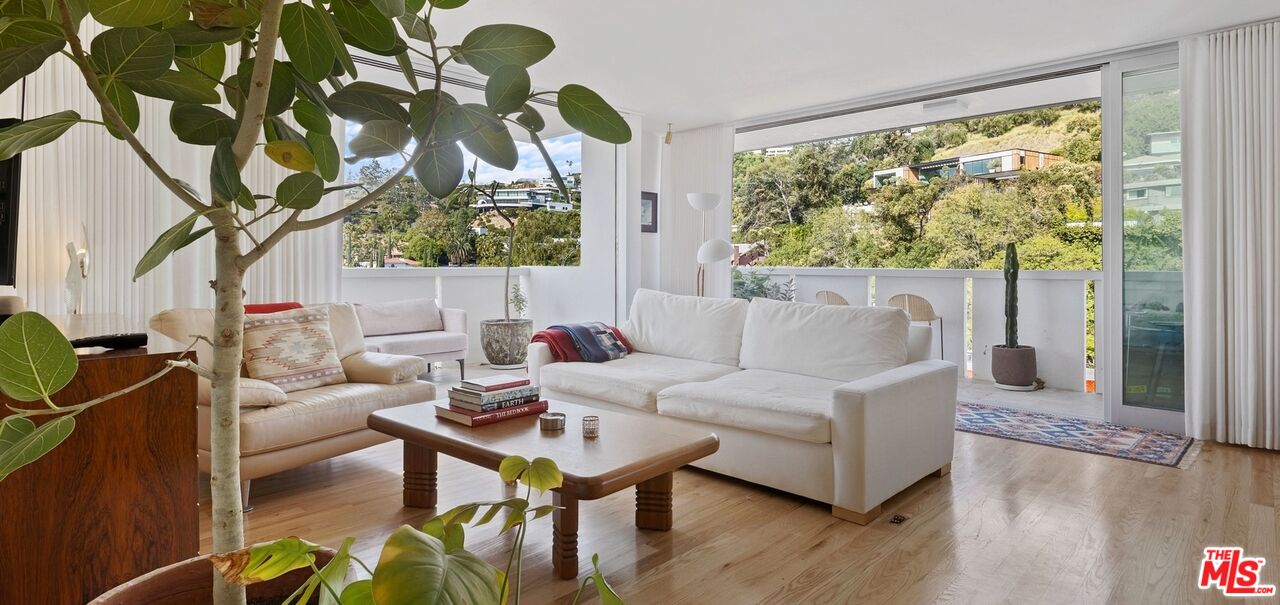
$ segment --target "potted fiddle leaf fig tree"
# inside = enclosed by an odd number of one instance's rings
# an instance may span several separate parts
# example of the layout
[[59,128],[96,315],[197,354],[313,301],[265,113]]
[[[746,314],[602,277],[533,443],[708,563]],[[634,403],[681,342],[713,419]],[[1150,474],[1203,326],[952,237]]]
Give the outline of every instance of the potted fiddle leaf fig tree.
[[[598,94],[579,84],[535,92],[526,69],[547,57],[556,45],[546,33],[516,24],[483,25],[456,39],[446,39],[432,24],[436,11],[462,8],[468,0],[413,0],[312,2],[203,0],[47,0],[11,19],[0,39],[0,93],[51,61],[70,60],[97,104],[100,116],[87,116],[68,110],[19,122],[0,131],[0,160],[54,141],[72,127],[103,128],[124,143],[189,214],[161,234],[136,265],[135,278],[157,267],[176,250],[208,236],[213,240],[214,329],[211,335],[213,357],[189,368],[211,382],[211,472],[213,553],[232,553],[244,547],[239,474],[239,403],[237,383],[242,361],[244,276],[253,266],[292,233],[328,227],[374,203],[404,176],[412,173],[434,197],[445,197],[463,181],[463,147],[487,164],[510,170],[519,160],[510,128],[518,128],[549,158],[538,133],[546,126],[534,104],[554,102],[565,122],[585,135],[616,144],[629,142],[632,132],[624,119]],[[347,147],[348,161],[392,156],[402,163],[389,179],[344,208],[327,211],[316,209],[324,195],[343,188],[340,149],[332,131],[332,116],[362,125]],[[137,130],[166,122],[178,140],[212,156],[205,187],[193,186],[172,173],[146,145]],[[462,103],[443,89],[445,67],[467,66],[486,81],[486,103]],[[403,73],[404,85],[397,87],[360,79],[351,50],[394,58]],[[273,161],[285,175],[268,188],[255,190],[244,174],[250,167]],[[244,604],[246,595],[239,584],[214,580],[211,600],[219,605]],[[138,96],[170,100],[165,117],[154,115]],[[102,30],[86,43],[82,33]],[[81,27],[88,18],[102,27]],[[420,80],[418,65],[430,75]]]
[[1036,354],[1035,348],[1018,342],[1018,278],[1020,268],[1015,244],[1008,243],[1006,249],[1003,271],[1006,291],[1005,296],[1006,338],[1004,344],[992,346],[991,371],[997,387],[1007,390],[1029,391],[1038,388]]

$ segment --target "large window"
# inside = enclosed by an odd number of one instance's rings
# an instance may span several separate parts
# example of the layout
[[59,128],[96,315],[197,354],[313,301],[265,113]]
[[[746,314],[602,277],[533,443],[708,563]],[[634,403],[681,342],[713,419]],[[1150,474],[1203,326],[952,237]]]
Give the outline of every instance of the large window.
[[[500,266],[504,265],[509,228],[487,199],[474,197],[465,187],[442,199],[433,198],[412,176],[405,177],[373,205],[343,220],[343,265],[347,267],[375,267],[404,268],[450,266]],[[494,200],[516,224],[512,258],[515,265],[579,265],[581,252],[581,135],[575,133],[543,141],[564,180],[571,199],[564,200],[536,146],[517,141],[520,160],[515,170],[506,171],[479,164],[475,181],[482,186],[497,184]],[[361,161],[348,167],[347,182],[373,187],[384,182],[404,164],[400,157]],[[348,124],[347,141],[359,131],[359,124]],[[350,198],[358,198],[362,190],[352,188]],[[474,158],[467,153],[466,165],[470,167]]]
[[781,148],[737,153],[734,164],[733,238],[740,251],[737,262],[741,265],[985,269],[1001,267],[1004,242],[1018,242],[1023,269],[1068,270],[1101,270],[1101,127],[1099,102],[1084,102],[854,136]]

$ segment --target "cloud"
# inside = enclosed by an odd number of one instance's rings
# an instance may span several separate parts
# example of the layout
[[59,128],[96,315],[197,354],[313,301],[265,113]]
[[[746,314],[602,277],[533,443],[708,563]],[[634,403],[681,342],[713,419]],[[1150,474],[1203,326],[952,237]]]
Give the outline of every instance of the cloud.
[[[512,170],[504,170],[480,162],[477,169],[477,184],[487,184],[493,182],[509,182],[517,180],[537,180],[551,175],[539,151],[534,145],[516,140],[516,144],[519,160],[517,166]],[[544,145],[557,168],[564,174],[581,171],[581,133],[572,133],[567,135],[544,140]],[[404,159],[400,157],[388,157],[377,160],[384,166],[394,170],[404,165]],[[360,124],[348,123],[344,137],[348,143],[359,132]],[[361,167],[373,160],[363,160],[355,164],[348,164],[347,171],[349,178],[356,174]],[[465,165],[469,168],[475,160],[475,156],[464,149]]]

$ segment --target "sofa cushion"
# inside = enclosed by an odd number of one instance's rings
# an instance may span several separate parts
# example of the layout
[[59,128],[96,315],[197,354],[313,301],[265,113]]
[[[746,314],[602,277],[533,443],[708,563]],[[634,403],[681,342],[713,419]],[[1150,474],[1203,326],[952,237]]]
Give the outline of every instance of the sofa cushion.
[[816,443],[828,443],[832,440],[830,424],[834,389],[843,383],[839,381],[766,370],[752,369],[730,374],[708,382],[679,384],[662,390],[658,395],[656,407],[658,414],[766,433]]
[[419,356],[395,355],[376,352],[364,351],[341,360],[344,372],[350,382],[385,384],[396,384],[412,380],[417,376],[428,372],[430,364]]
[[413,299],[371,304],[357,304],[355,308],[365,337],[372,336],[418,332],[438,331],[443,329],[443,323],[439,309],[434,299]]
[[765,369],[848,382],[898,367],[906,363],[909,319],[903,310],[890,307],[854,307],[785,302],[756,298],[749,305],[742,342],[741,365],[744,369]]
[[635,352],[623,358],[601,363],[575,362],[547,364],[539,370],[539,383],[543,387],[581,396],[599,399],[650,412],[656,411],[656,398],[659,391],[676,384],[707,381],[739,371],[738,367],[640,352]]
[[283,404],[288,398],[287,393],[277,386],[269,382],[248,378],[239,378],[239,408],[260,408]]
[[361,326],[356,314],[354,305],[347,303],[330,303],[332,304],[315,305],[327,310],[329,317],[329,327],[335,344],[337,355],[340,360],[354,354],[364,352],[366,347]]
[[364,342],[368,351],[402,355],[430,355],[465,350],[468,346],[468,336],[464,333],[434,331],[405,334],[399,334],[375,336],[366,336]]
[[244,363],[250,377],[272,383],[287,392],[346,382],[329,326],[328,310],[314,307],[261,315],[250,315],[245,318],[243,339]]
[[[430,382],[413,381],[394,385],[351,383],[324,386],[290,393],[287,402],[276,406],[254,410],[243,410],[241,414],[241,452],[245,455],[257,454],[296,446],[366,428],[368,415],[377,410],[433,400],[437,391]],[[199,445],[201,449],[209,450],[207,408],[198,409],[204,419],[200,431]]]
[[634,296],[628,320],[621,330],[636,351],[727,365],[738,365],[744,324],[748,306],[747,301],[736,299],[721,299],[675,295],[640,288]]

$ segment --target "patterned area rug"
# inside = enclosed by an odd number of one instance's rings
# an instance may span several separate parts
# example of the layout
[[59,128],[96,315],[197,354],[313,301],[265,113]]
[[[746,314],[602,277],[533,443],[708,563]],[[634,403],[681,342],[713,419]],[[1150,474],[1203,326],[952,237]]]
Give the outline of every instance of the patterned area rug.
[[1087,420],[966,402],[957,402],[956,430],[979,434],[1173,467],[1186,468],[1194,457],[1187,455],[1195,439],[1174,434]]

